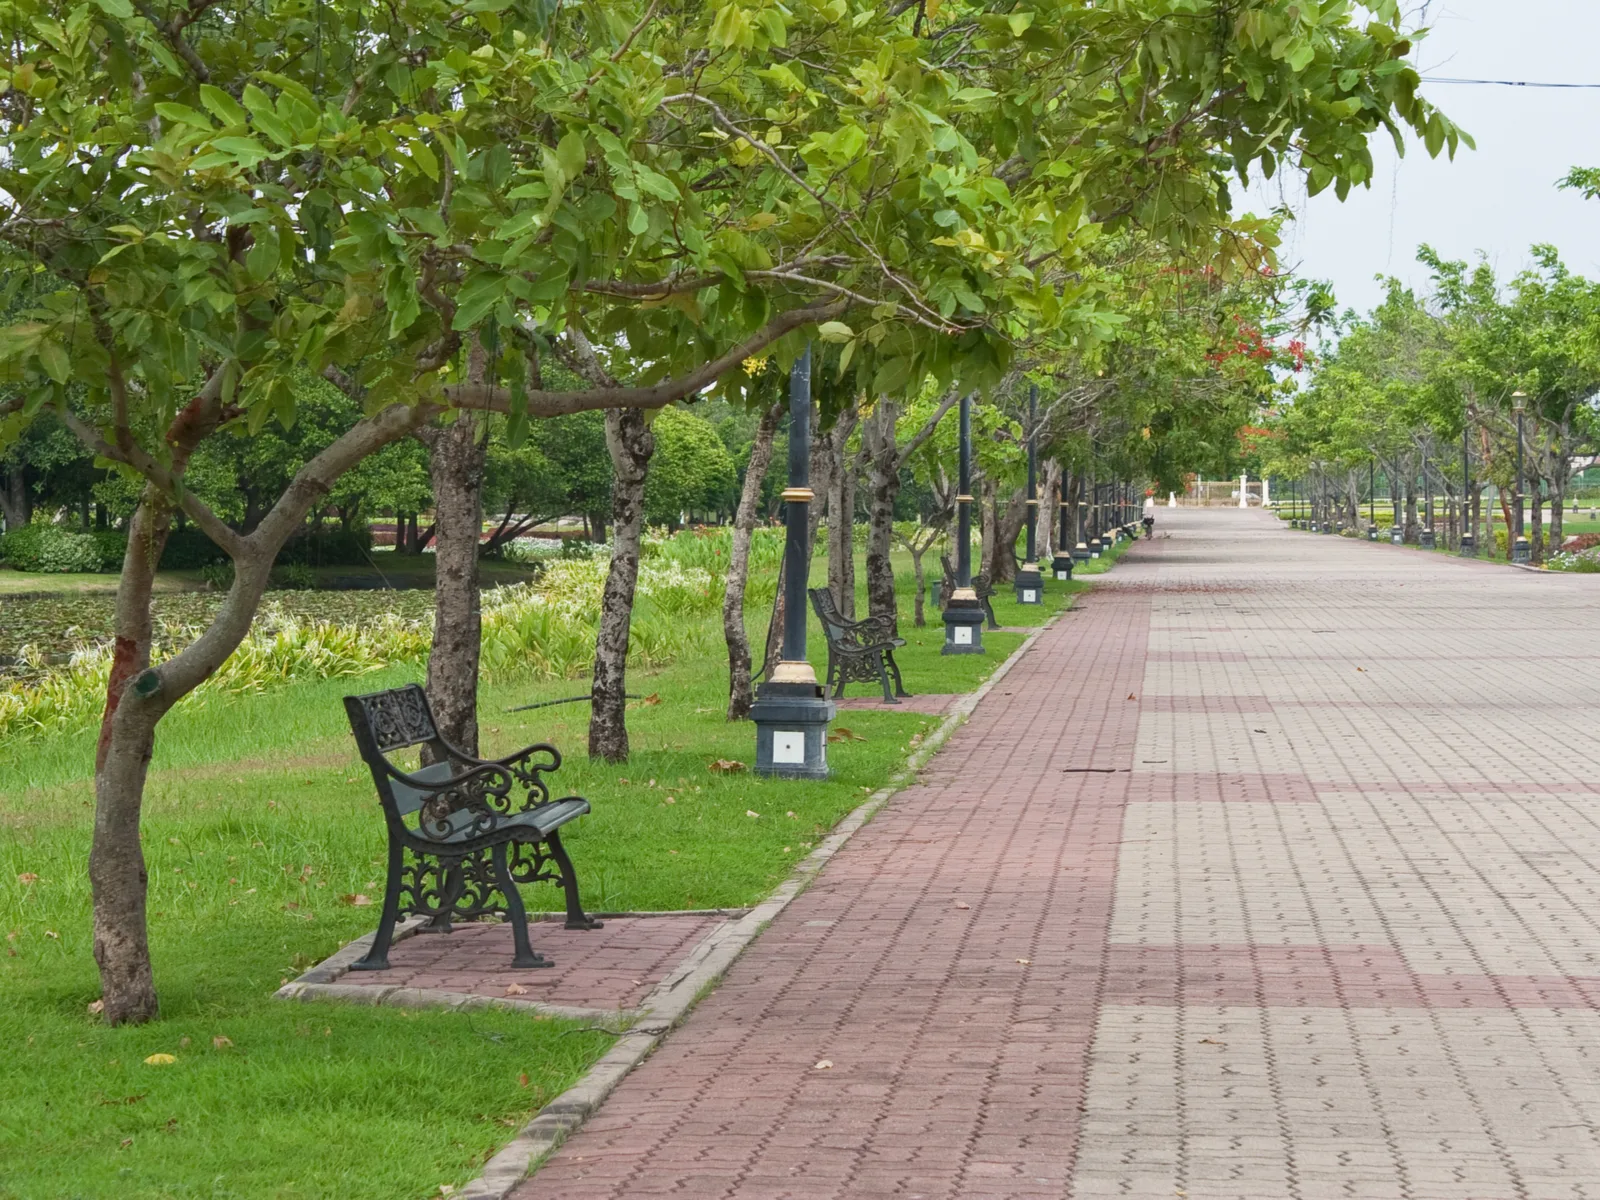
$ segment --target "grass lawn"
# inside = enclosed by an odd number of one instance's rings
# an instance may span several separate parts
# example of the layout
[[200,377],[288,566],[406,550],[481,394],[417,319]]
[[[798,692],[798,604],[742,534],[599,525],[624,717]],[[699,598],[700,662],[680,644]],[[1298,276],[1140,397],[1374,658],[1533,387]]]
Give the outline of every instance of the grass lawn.
[[[163,1018],[147,1027],[109,1030],[87,1008],[99,995],[91,948],[86,857],[91,826],[92,730],[0,746],[0,997],[0,1042],[10,1050],[0,1069],[0,1197],[425,1197],[464,1183],[526,1117],[570,1083],[610,1043],[606,1034],[515,1014],[427,1012],[271,1001],[279,984],[376,924],[376,907],[354,907],[342,898],[381,891],[382,825],[370,781],[352,746],[338,698],[422,678],[417,665],[350,680],[295,684],[267,695],[213,699],[177,710],[162,725],[145,801],[144,842],[150,875],[151,937]],[[848,711],[836,721],[857,736],[829,747],[834,777],[821,784],[710,774],[714,759],[753,759],[754,727],[724,721],[726,670],[719,625],[707,619],[702,651],[652,673],[630,673],[630,690],[649,695],[629,713],[633,760],[618,768],[586,761],[586,704],[507,714],[509,706],[582,693],[582,680],[485,686],[479,695],[486,750],[499,753],[534,740],[551,740],[568,755],[557,782],[595,805],[567,836],[591,911],[749,905],[763,896],[838,819],[889,778],[937,718],[911,713]],[[910,627],[899,660],[911,692],[970,692],[1022,642],[1022,633],[986,633],[987,656],[941,656],[942,626]],[[1088,584],[1047,582],[1045,606],[1017,606],[1008,590],[993,601],[1002,625],[1038,625]],[[560,908],[552,887],[526,893],[533,907]],[[826,649],[813,621],[811,655],[821,674]],[[902,562],[902,612],[910,613],[910,567]],[[767,613],[750,610],[758,652]],[[176,1056],[172,1065],[145,1065],[152,1053]],[[1106,558],[1082,569],[1092,576],[1110,567]]]

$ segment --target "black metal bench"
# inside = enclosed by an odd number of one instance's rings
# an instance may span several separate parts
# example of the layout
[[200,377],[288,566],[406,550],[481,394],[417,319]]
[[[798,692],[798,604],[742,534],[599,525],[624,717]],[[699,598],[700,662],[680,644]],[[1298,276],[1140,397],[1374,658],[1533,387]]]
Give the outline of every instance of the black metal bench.
[[[992,630],[1000,629],[992,607],[991,598],[994,592],[989,577],[986,572],[973,575],[971,582],[975,595],[985,613],[986,627]],[[948,554],[939,556],[944,576],[941,586],[941,608],[947,607],[955,589],[956,570]]]
[[[899,669],[893,657],[893,649],[906,645],[905,640],[895,636],[893,619],[887,616],[871,617],[858,621],[848,621],[839,611],[831,593],[825,587],[809,590],[812,605],[822,625],[828,649],[827,673],[824,688],[835,687],[835,698],[843,697],[845,684],[852,681],[881,683],[885,703],[899,703],[895,697],[907,697]],[[892,673],[895,691],[891,695],[890,678]]]
[[[568,930],[600,928],[581,908],[575,872],[557,830],[591,810],[587,800],[574,796],[552,800],[543,775],[558,770],[562,758],[552,745],[536,744],[500,759],[482,760],[459,751],[439,735],[424,690],[415,684],[383,692],[343,698],[358,749],[371,771],[388,828],[388,877],[379,926],[370,950],[351,969],[386,970],[396,922],[403,913],[430,917],[430,929],[448,933],[452,918],[471,920],[488,914],[509,917],[516,947],[512,967],[546,967],[554,964],[531,949],[519,885],[545,881],[561,885],[565,894]],[[392,764],[389,753],[415,746],[428,746],[435,761],[409,774]]]

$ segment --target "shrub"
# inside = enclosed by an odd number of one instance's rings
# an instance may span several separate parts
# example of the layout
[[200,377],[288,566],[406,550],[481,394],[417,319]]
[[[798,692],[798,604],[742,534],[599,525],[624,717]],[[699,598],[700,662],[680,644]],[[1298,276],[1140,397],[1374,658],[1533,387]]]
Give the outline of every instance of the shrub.
[[329,566],[350,566],[363,565],[368,562],[372,542],[370,530],[364,525],[351,530],[335,529],[313,530],[296,535],[280,551],[275,560],[278,565]]
[[197,569],[211,564],[227,562],[228,556],[198,528],[187,527],[172,530],[165,545],[159,565],[161,569],[170,570]]
[[228,591],[232,586],[235,575],[234,565],[230,562],[210,564],[200,569],[200,577],[213,591]]
[[292,563],[278,566],[271,571],[270,582],[273,587],[286,590],[314,590],[318,584],[317,577],[313,568],[303,564]]
[[47,522],[36,522],[0,537],[0,558],[19,571],[45,573],[98,572],[102,567],[102,553],[94,535],[73,532]]

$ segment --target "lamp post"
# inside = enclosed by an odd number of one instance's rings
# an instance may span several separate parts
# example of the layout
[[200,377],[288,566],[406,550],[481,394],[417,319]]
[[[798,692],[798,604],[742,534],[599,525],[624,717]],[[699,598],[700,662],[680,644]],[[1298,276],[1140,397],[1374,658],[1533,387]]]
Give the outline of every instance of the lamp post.
[[759,690],[751,710],[757,737],[755,772],[762,775],[790,778],[823,779],[829,775],[826,754],[826,730],[836,708],[827,698],[807,657],[806,588],[809,570],[809,504],[814,497],[809,485],[811,389],[811,351],[809,343],[790,370],[789,481],[781,496],[786,506],[786,539],[784,569],[784,616],[781,658]]
[[1052,569],[1057,581],[1066,581],[1072,579],[1073,557],[1069,549],[1072,540],[1069,535],[1069,509],[1067,475],[1064,469],[1059,473],[1061,481],[1058,503],[1058,513],[1059,531],[1052,563]]
[[1461,534],[1459,554],[1463,557],[1477,557],[1477,550],[1475,532],[1473,527],[1471,498],[1473,491],[1471,475],[1469,430],[1464,426],[1462,438],[1462,477],[1463,481]]
[[1015,592],[1018,604],[1033,605],[1042,604],[1042,578],[1037,560],[1037,523],[1039,504],[1037,496],[1037,427],[1038,387],[1030,385],[1029,404],[1029,424],[1027,445],[1026,558],[1015,580]]
[[1530,561],[1530,546],[1524,534],[1524,499],[1525,473],[1524,452],[1525,446],[1524,419],[1526,400],[1525,393],[1519,390],[1513,393],[1513,404],[1516,415],[1517,443],[1517,462],[1516,485],[1514,496],[1514,537],[1511,547],[1511,562],[1526,563]]
[[1399,545],[1404,543],[1404,527],[1401,508],[1402,500],[1397,487],[1395,479],[1391,476],[1389,483],[1391,494],[1391,503],[1393,514],[1390,537],[1391,544]]
[[1099,557],[1102,549],[1102,540],[1099,533],[1100,527],[1099,498],[1102,485],[1093,481],[1090,475],[1088,514],[1088,527],[1091,535],[1087,544],[1088,557],[1094,559]]
[[947,633],[942,654],[983,654],[982,629],[985,613],[971,584],[971,425],[971,395],[965,395],[960,399],[959,420],[959,461],[957,507],[957,577],[951,598],[943,613]]
[[1369,523],[1367,531],[1367,537],[1369,541],[1378,541],[1378,529],[1375,522],[1375,459],[1369,463]]
[[1419,547],[1426,549],[1434,549],[1436,542],[1434,527],[1433,501],[1429,471],[1428,455],[1425,447],[1422,453],[1422,467],[1425,498],[1424,526],[1419,535]]

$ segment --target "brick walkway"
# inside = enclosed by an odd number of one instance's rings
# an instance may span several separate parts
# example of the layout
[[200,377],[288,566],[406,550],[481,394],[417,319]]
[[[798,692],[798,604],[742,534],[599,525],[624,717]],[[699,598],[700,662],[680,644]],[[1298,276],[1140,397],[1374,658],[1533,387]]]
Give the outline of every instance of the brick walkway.
[[1160,511],[1157,541],[1140,545],[1002,681],[914,786],[894,799],[782,914],[689,1020],[516,1195],[522,1200],[666,1196],[752,1200],[974,1200],[1093,1196],[1505,1200],[1600,1196],[1600,822],[1596,819],[1600,580],[1546,576],[1284,530],[1261,513]]

